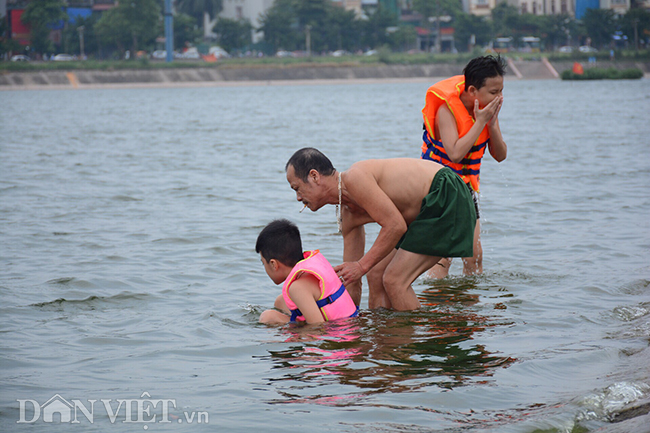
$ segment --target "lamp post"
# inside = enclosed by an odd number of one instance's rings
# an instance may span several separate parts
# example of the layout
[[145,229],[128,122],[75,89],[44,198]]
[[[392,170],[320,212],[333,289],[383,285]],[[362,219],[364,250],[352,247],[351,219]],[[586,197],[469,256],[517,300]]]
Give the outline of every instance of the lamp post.
[[172,4],[172,0],[164,0],[164,20],[165,36],[166,58],[166,62],[171,63],[173,60],[173,25]]
[[80,50],[80,57],[83,61],[85,59],[84,44],[84,34],[85,26],[82,25],[77,28],[78,34],[79,32]]

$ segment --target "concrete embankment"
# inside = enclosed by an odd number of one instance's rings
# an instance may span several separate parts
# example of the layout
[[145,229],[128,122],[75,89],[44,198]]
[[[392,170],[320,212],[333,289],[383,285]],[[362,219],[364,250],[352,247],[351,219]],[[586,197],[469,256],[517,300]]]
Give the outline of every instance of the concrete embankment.
[[[0,90],[114,87],[143,87],[221,85],[253,85],[353,81],[373,81],[441,78],[462,73],[463,64],[389,65],[355,66],[315,66],[302,64],[293,66],[243,67],[219,67],[136,70],[115,70],[111,71],[97,70],[44,71],[24,72],[0,72]],[[574,62],[520,61],[509,59],[508,77],[512,79],[557,79],[563,70],[571,68]],[[650,71],[650,63],[618,62],[599,62],[596,66],[624,69],[634,67],[642,69],[646,74]]]

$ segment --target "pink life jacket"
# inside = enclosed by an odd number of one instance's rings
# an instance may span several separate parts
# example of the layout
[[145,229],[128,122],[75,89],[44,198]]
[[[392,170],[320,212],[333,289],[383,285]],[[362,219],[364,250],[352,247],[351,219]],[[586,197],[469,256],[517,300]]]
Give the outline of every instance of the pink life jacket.
[[282,294],[286,304],[292,313],[291,318],[291,322],[300,321],[305,321],[304,317],[296,305],[290,298],[288,290],[290,286],[303,271],[311,274],[319,280],[321,291],[321,295],[316,302],[325,321],[329,321],[341,318],[356,317],[358,313],[358,309],[346,289],[342,284],[332,266],[322,254],[317,250],[304,252],[304,259],[300,261],[294,266],[289,275],[283,283]]

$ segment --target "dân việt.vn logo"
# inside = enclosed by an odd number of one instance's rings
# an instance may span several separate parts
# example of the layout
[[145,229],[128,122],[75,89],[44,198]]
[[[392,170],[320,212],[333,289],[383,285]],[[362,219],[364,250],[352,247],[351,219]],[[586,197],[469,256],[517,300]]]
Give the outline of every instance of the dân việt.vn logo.
[[176,409],[176,399],[153,399],[149,393],[145,391],[137,399],[89,399],[84,402],[78,399],[66,399],[57,393],[42,404],[32,399],[17,399],[19,406],[19,417],[18,424],[33,424],[39,422],[80,424],[85,422],[94,423],[96,415],[100,413],[102,418],[106,415],[111,423],[119,422],[124,423],[142,424],[144,430],[148,430],[148,424],[161,423],[209,424],[209,414],[204,411],[184,411],[178,415],[169,412]]

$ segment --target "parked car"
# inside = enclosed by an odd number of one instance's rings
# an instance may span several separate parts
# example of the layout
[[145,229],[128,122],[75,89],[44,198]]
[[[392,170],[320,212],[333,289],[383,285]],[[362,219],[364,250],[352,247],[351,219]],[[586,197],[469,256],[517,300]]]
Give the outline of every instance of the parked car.
[[579,51],[583,53],[594,53],[599,51],[595,48],[590,46],[585,45],[579,47]]
[[25,55],[19,54],[20,55],[16,55],[12,56],[10,60],[13,62],[26,62],[31,61],[31,58]]
[[332,53],[332,56],[337,57],[345,56],[346,55],[350,55],[350,53],[345,50],[337,50]]
[[561,53],[572,53],[574,49],[573,48],[572,46],[561,46],[563,47],[559,47],[557,51]]
[[276,53],[276,57],[293,57],[293,53],[288,51],[281,50]]
[[231,57],[229,53],[225,50],[222,48],[218,46],[213,46],[209,48],[209,55],[214,55],[214,57],[218,59],[223,58],[229,58]]
[[56,61],[71,61],[76,60],[76,57],[68,54],[65,54],[61,53],[63,54],[58,54],[52,57],[51,60]]
[[370,56],[378,54],[378,51],[374,49],[372,49],[367,51],[363,54],[366,56]]
[[186,59],[193,59],[191,60],[201,59],[200,53],[199,53],[197,48],[195,47],[190,47],[185,50],[182,54],[181,58]]
[[156,50],[152,53],[151,57],[154,59],[162,60],[166,59],[167,52],[165,51],[167,50]]

